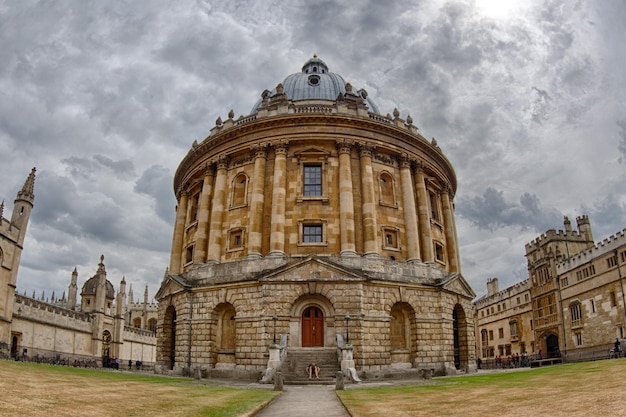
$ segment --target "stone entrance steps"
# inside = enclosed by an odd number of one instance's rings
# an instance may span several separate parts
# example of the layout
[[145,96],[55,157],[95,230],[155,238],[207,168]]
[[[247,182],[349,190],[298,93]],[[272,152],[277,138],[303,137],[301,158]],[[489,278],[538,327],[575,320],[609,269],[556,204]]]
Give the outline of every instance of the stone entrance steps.
[[[289,385],[323,385],[334,384],[337,371],[341,369],[338,361],[337,348],[288,348],[287,353],[287,357],[281,368],[284,384]],[[319,379],[309,379],[305,368],[314,361],[320,368]]]

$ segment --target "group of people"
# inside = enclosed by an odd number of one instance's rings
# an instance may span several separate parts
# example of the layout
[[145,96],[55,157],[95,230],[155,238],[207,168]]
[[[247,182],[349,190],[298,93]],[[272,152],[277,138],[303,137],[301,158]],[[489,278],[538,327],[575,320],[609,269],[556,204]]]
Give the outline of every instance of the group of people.
[[529,362],[527,353],[523,352],[522,354],[516,353],[503,358],[502,356],[498,355],[496,356],[495,361],[496,368],[513,368],[524,367],[529,366]]

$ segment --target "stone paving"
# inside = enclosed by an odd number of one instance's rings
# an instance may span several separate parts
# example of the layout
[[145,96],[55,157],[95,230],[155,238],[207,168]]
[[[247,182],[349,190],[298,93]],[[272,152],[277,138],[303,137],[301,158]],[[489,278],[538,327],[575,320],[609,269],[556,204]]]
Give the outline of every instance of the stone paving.
[[335,385],[315,385],[301,386],[285,386],[280,396],[258,413],[255,417],[351,417],[337,396],[335,390]]

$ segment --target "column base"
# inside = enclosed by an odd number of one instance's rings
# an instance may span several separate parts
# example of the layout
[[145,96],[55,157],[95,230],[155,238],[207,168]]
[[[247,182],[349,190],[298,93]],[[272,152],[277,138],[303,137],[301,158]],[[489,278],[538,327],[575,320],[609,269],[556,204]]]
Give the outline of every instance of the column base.
[[348,251],[344,251],[340,252],[340,256],[343,257],[359,257],[359,255],[355,252],[357,251],[350,250],[346,250]]
[[269,257],[286,257],[286,256],[285,252],[281,251],[272,251],[266,256]]

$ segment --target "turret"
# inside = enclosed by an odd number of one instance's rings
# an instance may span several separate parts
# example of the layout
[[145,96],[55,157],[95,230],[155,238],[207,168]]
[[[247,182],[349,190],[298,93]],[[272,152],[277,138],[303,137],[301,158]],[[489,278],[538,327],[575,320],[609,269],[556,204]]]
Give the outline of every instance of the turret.
[[18,245],[23,245],[23,243],[29,219],[34,203],[34,188],[36,168],[32,168],[31,172],[27,178],[21,190],[17,194],[17,196],[14,202],[14,206],[11,221],[11,225],[19,230]]
[[67,308],[73,310],[76,308],[77,296],[77,281],[78,275],[76,267],[75,267],[72,273],[71,283],[68,288],[68,299]]
[[577,223],[579,231],[584,238],[588,241],[593,242],[593,239],[592,232],[589,219],[587,215],[583,215],[576,218]]
[[99,264],[98,269],[96,274],[98,278],[97,281],[97,285],[95,305],[95,310],[101,312],[105,312],[106,296],[106,272],[105,267],[103,263],[104,255],[101,255],[101,261]]
[[125,277],[122,277],[118,294],[117,293],[116,308],[116,315],[121,318],[124,314],[124,309],[126,301],[126,295],[125,291],[126,285]]
[[566,234],[571,235],[572,231],[572,227],[571,222],[567,216],[564,216],[564,227]]

